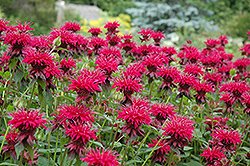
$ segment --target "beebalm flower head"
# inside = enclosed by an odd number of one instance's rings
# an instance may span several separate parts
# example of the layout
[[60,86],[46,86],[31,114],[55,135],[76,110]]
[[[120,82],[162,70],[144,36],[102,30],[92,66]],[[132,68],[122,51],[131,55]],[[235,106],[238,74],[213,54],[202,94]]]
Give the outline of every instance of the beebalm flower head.
[[29,22],[28,23],[26,22],[20,23],[22,22],[16,22],[17,24],[18,25],[13,27],[15,28],[22,33],[27,33],[25,32],[36,30],[30,27],[33,23]]
[[186,64],[184,71],[183,72],[194,76],[197,77],[198,76],[203,75],[203,69],[202,71],[203,67],[198,64],[188,64],[187,66]]
[[[9,153],[12,158],[13,156],[13,158],[16,162],[17,158],[17,155],[15,150],[15,146],[18,142],[17,138],[19,134],[19,132],[15,132],[17,131],[11,129],[7,134],[5,140],[6,138],[7,144],[6,146],[3,146],[2,151],[3,149],[3,153]],[[4,134],[1,135],[4,136]]]
[[203,42],[207,45],[207,49],[211,49],[216,47],[217,46],[221,44],[221,42],[220,41],[216,39],[210,39],[212,38],[208,39],[206,40],[208,41]]
[[111,72],[114,72],[118,70],[118,63],[117,59],[113,58],[115,57],[109,56],[104,56],[100,55],[100,57],[99,55],[95,63],[96,64],[98,65],[95,68],[100,70],[104,72],[105,74],[105,75],[109,76],[113,73]]
[[114,35],[115,34],[119,32],[118,30],[117,30],[120,25],[118,22],[119,21],[115,21],[113,22],[107,22],[104,27],[105,28],[107,29],[107,33],[106,34]]
[[174,80],[178,78],[180,73],[177,68],[169,66],[170,67],[165,67],[159,68],[159,73],[158,71],[157,75],[163,78],[163,82],[159,87],[160,90],[167,89],[165,90],[171,91],[171,87],[176,87],[176,85],[174,85]]
[[117,152],[113,152],[110,150],[104,150],[106,149],[101,150],[101,148],[96,148],[96,151],[95,149],[91,149],[87,150],[87,154],[86,157],[80,159],[83,161],[87,162],[88,164],[88,166],[114,166],[121,165],[118,161],[122,159],[118,159],[116,158],[120,155],[115,153]]
[[219,39],[221,46],[225,46],[228,42],[228,37],[226,36],[221,35],[219,38]]
[[146,71],[144,64],[140,61],[137,62],[133,64],[129,64],[131,65],[128,67],[124,70],[123,71],[123,75],[126,77],[139,78],[143,77],[142,76]]
[[88,32],[89,34],[90,32],[92,36],[97,36],[102,33],[101,29],[99,28],[91,27]]
[[60,29],[72,32],[76,32],[81,30],[80,23],[78,23],[74,21],[73,22],[71,21],[72,22],[67,21],[63,24],[65,25],[60,28]]
[[141,89],[143,89],[143,85],[139,84],[141,80],[139,79],[134,78],[130,78],[122,76],[121,78],[115,78],[114,83],[114,85],[110,88],[112,89],[117,88],[116,91],[119,91],[124,93],[124,95],[130,96],[135,92],[141,92]]
[[161,39],[163,39],[164,38],[165,40],[165,36],[162,34],[165,32],[153,31],[151,35],[151,39],[152,37],[154,41],[156,46],[160,46],[161,42],[160,43]]
[[222,164],[220,160],[225,157],[223,151],[221,149],[214,146],[211,149],[208,145],[207,149],[204,148],[202,149],[203,153],[202,152],[200,156],[203,157],[205,157],[207,162],[206,163],[207,166],[223,165]]
[[237,145],[241,144],[241,136],[238,131],[234,130],[224,129],[215,129],[211,135],[212,136],[213,136],[212,144],[213,144],[220,147],[220,148],[224,149],[228,151],[235,151],[237,147]]
[[248,58],[250,55],[250,44],[245,44],[238,50],[240,51],[242,55],[246,55]]
[[76,60],[69,57],[70,58],[65,59],[67,58],[63,58],[63,59],[60,63],[60,69],[64,71],[65,72],[66,72],[72,68],[76,68],[76,64],[75,66],[76,62]]
[[117,35],[108,35],[107,34],[106,39],[110,46],[117,46],[121,41],[120,37]]
[[122,107],[120,113],[119,111],[117,119],[122,119],[135,128],[135,129],[139,127],[143,124],[150,124],[151,120],[150,118],[150,114],[145,108],[141,108],[137,106],[133,105],[132,106]]
[[[167,156],[165,155],[172,151],[171,150],[170,146],[166,143],[166,141],[165,140],[153,139],[152,138],[152,143],[148,143],[148,147],[151,148],[156,147],[154,146],[159,147],[159,149],[155,150],[153,154],[150,159],[154,162],[152,163],[159,163],[163,165],[167,162],[168,158],[166,157]],[[159,144],[156,146],[157,142]]]
[[246,108],[245,107],[243,111],[246,113],[247,113],[248,117],[250,114],[250,94],[248,93],[244,93],[243,96],[244,100],[241,102],[245,104]]
[[0,21],[0,35],[4,30],[5,32],[8,28],[7,24],[11,21],[6,21],[5,19],[1,18]]
[[153,32],[152,29],[141,29],[141,31],[137,33],[140,34],[141,34],[142,37],[139,37],[141,41],[141,42],[148,41],[149,41],[152,36],[151,36]]
[[216,86],[222,82],[222,75],[219,73],[216,72],[212,73],[206,73],[203,78],[203,79],[212,84],[216,87]]
[[234,66],[238,69],[240,73],[244,73],[242,72],[246,71],[247,67],[250,66],[250,59],[248,58],[239,58],[234,62]]
[[171,137],[167,139],[168,144],[174,147],[175,148],[181,148],[179,149],[183,150],[184,146],[188,144],[189,140],[190,142],[193,137],[192,133],[193,135],[194,128],[193,126],[194,122],[185,117],[177,116],[171,116],[167,122],[165,124],[166,127],[163,128],[164,132],[163,135],[168,136],[170,136]]
[[201,104],[201,103],[205,102],[206,98],[205,95],[206,97],[206,93],[211,92],[213,92],[214,91],[211,84],[206,82],[201,82],[197,81],[192,88],[193,89],[198,93],[194,96],[196,99],[197,104]]
[[59,107],[58,118],[61,122],[61,123],[74,122],[80,122],[84,124],[85,123],[94,123],[94,117],[91,115],[94,115],[94,113],[86,107],[82,105],[81,106],[77,105],[64,105]]
[[44,125],[47,123],[47,120],[42,118],[44,114],[45,113],[39,114],[39,110],[33,110],[19,109],[21,110],[17,110],[17,112],[9,113],[10,116],[14,118],[8,122],[8,125],[14,125],[12,126],[22,132],[34,132],[36,129],[41,127],[42,126],[46,129],[48,128]]
[[53,42],[49,41],[48,36],[42,35],[38,36],[32,36],[30,44],[32,47],[36,48],[37,51],[45,52],[50,50],[51,48],[52,43]]
[[175,109],[172,105],[163,103],[156,103],[152,105],[151,104],[151,109],[148,111],[151,112],[154,117],[159,121],[163,123],[168,117],[173,116],[177,113],[173,110]]
[[177,54],[176,49],[173,47],[167,47],[163,46],[165,47],[161,47],[161,52],[165,53],[167,56],[171,56]]

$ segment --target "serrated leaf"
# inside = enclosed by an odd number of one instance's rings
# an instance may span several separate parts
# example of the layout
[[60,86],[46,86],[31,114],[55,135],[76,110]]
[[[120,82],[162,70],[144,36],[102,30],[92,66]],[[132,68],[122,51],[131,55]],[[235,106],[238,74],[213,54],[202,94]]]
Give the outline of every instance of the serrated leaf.
[[99,142],[95,141],[92,143],[100,147],[104,148],[103,145]]
[[20,141],[19,143],[15,145],[15,150],[17,155],[17,159],[18,159],[20,154],[24,149],[24,147],[22,143]]
[[134,163],[142,163],[142,161],[138,160],[131,160],[127,161],[125,165],[130,165]]
[[9,163],[5,162],[2,162],[4,163],[0,163],[0,166],[19,166],[16,164]]
[[15,82],[20,82],[22,79],[24,75],[24,72],[22,70],[18,69],[17,69],[14,74],[13,78]]

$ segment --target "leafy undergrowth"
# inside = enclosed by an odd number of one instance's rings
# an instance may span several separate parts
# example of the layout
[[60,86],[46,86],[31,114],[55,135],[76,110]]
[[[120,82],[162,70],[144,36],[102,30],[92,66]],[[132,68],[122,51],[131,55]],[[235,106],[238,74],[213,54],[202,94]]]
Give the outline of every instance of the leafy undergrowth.
[[[149,29],[141,29],[139,42],[130,34],[118,36],[119,22],[107,22],[102,32],[100,28],[91,28],[88,32],[92,35],[88,37],[80,35],[80,25],[75,22],[66,22],[64,26],[52,29],[51,33],[47,35],[37,36],[32,35],[31,24],[18,22],[14,27],[9,26],[7,21],[0,19],[1,51],[0,73],[1,79],[0,87],[1,93],[0,104],[1,108],[0,119],[1,132],[0,143],[1,165],[77,165],[111,166],[116,165],[133,165],[137,166],[156,165],[174,165],[185,166],[214,165],[225,166],[250,164],[249,126],[250,104],[249,68],[250,62],[249,55],[250,45],[246,44],[240,50],[242,57],[232,61],[234,55],[225,52],[228,37],[222,36],[217,39],[209,39],[205,41],[206,47],[201,50],[192,45],[192,41],[188,41],[179,49],[172,47],[161,46],[161,39],[165,37],[162,32],[156,32]],[[104,37],[97,37],[102,33]]]

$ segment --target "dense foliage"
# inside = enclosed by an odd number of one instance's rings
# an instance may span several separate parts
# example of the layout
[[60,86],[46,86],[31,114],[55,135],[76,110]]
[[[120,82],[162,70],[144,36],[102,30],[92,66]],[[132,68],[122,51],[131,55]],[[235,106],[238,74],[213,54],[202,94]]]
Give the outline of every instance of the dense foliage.
[[107,22],[103,29],[93,27],[88,30],[89,36],[84,36],[78,33],[81,28],[78,22],[67,22],[61,27],[53,28],[48,35],[36,36],[32,34],[34,30],[31,23],[25,22],[19,22],[14,26],[10,26],[8,21],[1,19],[0,24],[1,49],[0,74],[1,79],[0,86],[0,125],[1,129],[0,144],[0,165],[76,165],[103,166],[132,165],[143,166],[150,165],[209,166],[250,165],[250,119],[250,87],[249,83],[250,73],[250,47],[249,43],[239,49],[242,57],[234,60],[234,55],[226,52],[228,41],[227,36],[221,36],[217,39],[209,38],[204,42],[205,48],[199,49],[189,40],[179,48],[163,46],[161,40],[165,37],[162,32],[143,28],[138,32],[139,40],[135,40],[134,36],[130,34],[119,35],[119,21]]

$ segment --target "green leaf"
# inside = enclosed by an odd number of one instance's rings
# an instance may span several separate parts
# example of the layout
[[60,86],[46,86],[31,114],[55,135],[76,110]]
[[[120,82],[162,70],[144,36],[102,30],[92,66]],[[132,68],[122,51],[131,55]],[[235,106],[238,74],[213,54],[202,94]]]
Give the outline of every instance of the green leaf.
[[236,71],[235,69],[231,69],[230,71],[230,75],[233,76],[235,75]]
[[61,44],[61,36],[58,36],[57,38],[53,40],[53,43],[56,45],[54,46],[58,46],[58,48]]
[[27,148],[30,155],[32,162],[33,160],[34,152],[33,154],[34,150],[30,145],[27,145],[26,148]]
[[102,144],[100,142],[94,141],[93,144],[94,144],[103,148],[104,148]]
[[39,155],[37,162],[38,160],[38,165],[40,166],[44,165],[42,166],[52,166],[53,164],[51,161],[44,157],[40,156]]
[[184,146],[184,151],[192,150],[193,148],[194,147]]
[[46,101],[50,107],[52,106],[53,102],[53,97],[51,92],[48,88],[48,91],[47,88],[44,92],[43,90],[43,96],[45,97]]
[[19,166],[16,164],[8,163],[6,162],[2,162],[4,163],[0,163],[0,166],[8,166],[6,165],[11,166]]
[[3,75],[4,78],[9,79],[11,75],[9,71],[6,71]]
[[204,166],[200,163],[196,161],[192,160],[190,161],[192,162],[186,163],[186,166]]
[[20,141],[19,143],[15,145],[15,150],[17,155],[17,159],[18,159],[20,154],[24,149],[24,147],[22,143]]
[[46,84],[46,82],[40,79],[37,79],[38,84],[44,89],[42,90],[45,90]]
[[58,50],[67,51],[69,50],[62,48],[57,48],[54,50]]
[[18,60],[15,58],[11,59],[10,60],[9,67],[9,71],[11,71],[14,67],[16,64]]
[[24,75],[24,72],[22,70],[18,69],[17,69],[14,74],[14,77],[13,78],[15,82],[20,82],[22,79]]
[[142,161],[138,160],[131,160],[127,161],[125,165],[130,165],[134,163],[142,163]]

